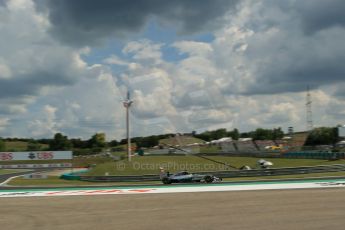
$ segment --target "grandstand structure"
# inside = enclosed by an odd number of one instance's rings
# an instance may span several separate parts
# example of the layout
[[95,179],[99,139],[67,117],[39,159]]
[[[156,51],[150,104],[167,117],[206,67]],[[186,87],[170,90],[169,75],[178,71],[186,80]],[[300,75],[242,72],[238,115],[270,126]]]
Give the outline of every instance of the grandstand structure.
[[231,140],[232,141],[227,141],[219,143],[220,146],[222,150],[222,152],[226,153],[230,153],[249,152],[258,152],[259,150],[253,140],[247,140],[243,141]]
[[235,141],[235,140],[219,143],[222,150],[223,154],[227,154],[237,156],[267,157],[278,157],[300,159],[324,159],[328,160],[345,159],[345,152],[332,152],[329,146],[326,145],[322,146],[313,146],[313,149],[307,149],[308,146],[305,146],[305,144],[309,134],[309,132],[296,132],[292,134],[288,137],[278,140],[257,140]]
[[226,142],[222,142],[221,141],[220,146],[222,150],[222,152],[226,153],[230,153],[237,152],[237,149],[234,142],[236,141],[228,141]]
[[[251,153],[260,152],[282,152],[280,153],[295,151],[301,151],[307,139],[309,132],[296,132],[289,137],[285,139],[275,140],[254,140],[256,141],[251,140],[239,141],[241,140],[235,141],[237,140],[226,141],[219,144],[221,148],[223,153],[244,153],[253,152]],[[278,148],[271,148],[276,147]]]
[[275,141],[271,140],[258,140],[254,141],[254,142],[258,150],[262,151],[266,151],[269,149],[266,147],[273,146],[277,146],[277,142],[276,144]]
[[258,150],[257,146],[256,146],[254,141],[250,140],[246,140],[248,141],[237,141],[234,143],[236,146],[238,151],[243,152],[253,152],[258,151]]

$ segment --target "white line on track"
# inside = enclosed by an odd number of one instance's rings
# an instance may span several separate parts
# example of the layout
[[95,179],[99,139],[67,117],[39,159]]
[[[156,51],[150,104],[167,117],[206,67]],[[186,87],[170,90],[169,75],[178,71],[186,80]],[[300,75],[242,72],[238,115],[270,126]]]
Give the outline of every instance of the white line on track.
[[231,184],[202,185],[182,186],[162,186],[122,188],[102,188],[94,189],[96,188],[73,189],[63,189],[29,190],[24,190],[6,191],[0,192],[0,197],[25,197],[58,196],[88,195],[100,195],[135,194],[142,194],[146,193],[150,194],[165,193],[173,193],[196,192],[207,192],[230,191],[238,191],[261,190],[291,189],[323,188],[345,187],[345,180],[334,180],[330,181],[297,182],[286,182],[264,183]]
[[33,171],[29,172],[25,173],[27,172],[23,172],[23,174],[11,177],[4,181],[5,182],[0,183],[0,186],[6,186],[7,184],[8,183],[13,179],[27,175],[29,175],[34,173],[36,172]]

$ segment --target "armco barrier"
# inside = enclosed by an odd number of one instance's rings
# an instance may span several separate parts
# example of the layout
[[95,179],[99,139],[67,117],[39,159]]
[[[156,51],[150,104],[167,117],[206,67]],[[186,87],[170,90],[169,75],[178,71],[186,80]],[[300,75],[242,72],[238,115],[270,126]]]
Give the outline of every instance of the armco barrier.
[[248,170],[235,171],[231,172],[232,171],[224,172],[225,171],[219,172],[213,172],[212,174],[223,178],[242,177],[247,177],[268,176],[289,175],[301,174],[318,173],[334,172],[345,171],[345,165],[323,165],[319,166],[312,166],[300,167],[288,168],[270,169]]
[[302,159],[300,158],[307,159],[323,159],[327,160],[336,159],[345,159],[345,153],[341,152],[287,152],[282,155],[282,157],[287,158],[293,158]]
[[302,159],[322,159],[326,160],[345,159],[345,153],[343,152],[330,152],[308,151],[293,152],[267,151],[253,151],[249,152],[243,151],[231,151],[233,152],[211,153],[200,153],[196,155],[222,155],[226,156],[247,157],[272,158],[281,158]]
[[[317,173],[336,172],[345,171],[345,164],[336,164],[334,165],[324,165],[316,166],[296,167],[282,168],[272,169],[265,169],[226,171],[201,172],[197,172],[200,174],[211,174],[223,178],[249,177],[268,176],[289,175],[302,174]],[[160,180],[159,175],[154,175],[122,176],[87,176],[79,175],[79,179],[83,181],[102,182],[131,182],[152,181],[156,181]]]
[[80,180],[84,181],[97,182],[132,182],[151,181],[156,181],[160,180],[160,179],[159,175],[139,175],[137,176],[80,176]]

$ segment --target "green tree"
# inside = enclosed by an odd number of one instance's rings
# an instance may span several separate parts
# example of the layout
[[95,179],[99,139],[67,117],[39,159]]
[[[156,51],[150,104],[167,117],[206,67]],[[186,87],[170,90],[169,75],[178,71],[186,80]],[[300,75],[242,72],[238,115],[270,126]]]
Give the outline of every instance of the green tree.
[[331,145],[335,144],[338,140],[338,129],[335,127],[319,127],[321,128],[316,128],[312,130],[312,131],[308,136],[308,137],[306,141],[306,145],[312,146],[315,145]]
[[240,138],[247,138],[252,137],[252,133],[250,132],[245,132],[240,134]]
[[282,139],[284,137],[284,133],[281,128],[282,127],[277,127],[279,128],[274,128],[272,134],[272,138],[273,140]]
[[82,140],[79,138],[72,138],[74,139],[70,139],[70,140],[72,144],[73,148],[83,149],[88,148],[88,141]]
[[5,143],[1,137],[0,140],[0,151],[5,151],[6,150],[6,146]]
[[223,128],[222,129],[218,129],[212,132],[212,139],[214,140],[219,139],[225,137],[227,137],[227,130]]
[[122,145],[126,145],[127,143],[127,139],[121,139],[119,144]]
[[280,127],[272,129],[268,129],[258,128],[256,130],[248,133],[248,136],[254,139],[255,140],[273,140],[280,139],[284,136],[284,132],[282,131]]
[[153,136],[143,137],[136,137],[130,140],[134,143],[136,143],[136,144],[138,148],[145,147],[150,147],[157,146],[159,143],[160,138],[159,136],[151,135]]
[[57,133],[54,135],[54,139],[49,143],[49,149],[52,150],[70,150],[72,148],[72,144],[71,143],[68,139],[68,137],[61,134],[62,133]]
[[106,137],[105,133],[97,133],[93,135],[89,141],[89,146],[92,148],[102,148],[106,146]]
[[205,131],[205,132],[198,134],[195,135],[195,137],[201,139],[205,141],[210,141],[212,140],[211,133],[210,131]]
[[[151,136],[149,137],[144,139],[144,141],[146,145],[146,147],[151,147],[155,146],[159,144],[159,137],[157,136]],[[143,147],[145,147],[144,145]]]
[[115,147],[119,145],[119,142],[117,140],[113,140],[109,142],[109,146],[111,147]]
[[228,132],[228,136],[229,136],[234,140],[238,140],[240,136],[240,134],[237,128],[234,128],[232,131]]
[[269,130],[261,128],[257,128],[252,134],[251,137],[255,140],[268,140],[266,139],[270,140],[271,138],[271,132]]

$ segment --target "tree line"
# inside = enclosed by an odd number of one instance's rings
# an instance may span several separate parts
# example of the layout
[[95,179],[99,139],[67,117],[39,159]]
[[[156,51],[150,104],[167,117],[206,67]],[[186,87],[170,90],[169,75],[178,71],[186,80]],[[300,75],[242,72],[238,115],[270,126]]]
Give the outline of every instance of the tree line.
[[[77,155],[81,155],[100,152],[106,147],[121,151],[124,151],[127,143],[127,139],[123,139],[119,141],[115,140],[107,142],[105,133],[96,133],[87,140],[83,140],[79,138],[69,138],[61,133],[56,133],[52,139],[36,139],[20,138],[6,138],[4,139],[0,138],[0,151],[6,151],[5,141],[18,141],[27,142],[27,151],[50,150],[69,150],[73,149]],[[253,131],[240,133],[238,129],[228,130],[224,128],[211,131],[206,131],[198,134],[195,130],[188,135],[198,138],[206,142],[226,137],[230,137],[234,140],[238,140],[240,138],[251,138],[254,140],[275,140],[283,138],[285,134],[280,127],[272,129],[268,129],[258,128]],[[322,145],[334,145],[339,140],[337,127],[320,127],[312,130],[309,134],[306,143],[307,146]],[[145,137],[135,137],[131,138],[131,143],[133,143],[139,148],[147,148],[159,145],[159,140],[175,136],[175,134],[171,134],[153,135]],[[47,146],[49,147],[42,147],[42,145]]]
[[[5,141],[8,142],[27,142],[27,151],[31,151],[48,150],[52,151],[61,150],[69,150],[73,149],[76,155],[84,155],[92,153],[96,153],[100,152],[105,148],[113,148],[114,150],[123,151],[126,149],[127,139],[123,139],[119,141],[113,140],[107,142],[105,133],[98,133],[94,134],[91,138],[87,140],[83,140],[79,138],[69,138],[61,133],[56,133],[52,139],[41,139],[19,138],[6,138],[4,139],[0,138],[0,151],[5,151],[6,149]],[[155,146],[159,144],[159,140],[175,135],[173,134],[163,134],[161,135],[155,135],[144,137],[135,137],[131,138],[131,143],[133,143],[139,148],[146,148]]]

